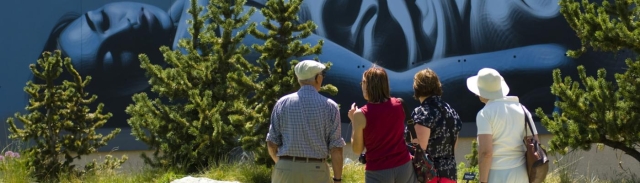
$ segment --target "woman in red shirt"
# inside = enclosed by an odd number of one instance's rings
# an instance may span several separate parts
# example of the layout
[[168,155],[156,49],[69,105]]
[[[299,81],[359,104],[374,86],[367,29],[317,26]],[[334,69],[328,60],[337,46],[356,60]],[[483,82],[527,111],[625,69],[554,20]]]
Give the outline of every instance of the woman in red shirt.
[[410,161],[410,155],[405,143],[404,134],[405,124],[404,126],[405,115],[403,107],[400,99],[390,97],[390,92],[389,83],[386,71],[382,68],[374,66],[364,72],[361,84],[364,98],[369,102],[359,109],[354,103],[348,115],[353,124],[353,129],[351,141],[353,152],[357,154],[362,153],[366,148],[366,163],[365,182],[370,183],[380,182],[383,183],[412,183],[416,181],[416,177]]

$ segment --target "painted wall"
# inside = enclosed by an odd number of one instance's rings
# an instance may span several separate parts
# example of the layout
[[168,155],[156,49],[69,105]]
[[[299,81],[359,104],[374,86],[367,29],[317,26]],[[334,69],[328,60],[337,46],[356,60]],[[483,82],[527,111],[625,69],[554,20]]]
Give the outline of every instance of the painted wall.
[[[550,94],[551,74],[553,69],[560,68],[564,74],[575,75],[575,67],[580,64],[586,65],[590,73],[604,66],[610,73],[623,71],[623,57],[614,58],[611,54],[589,53],[576,60],[565,56],[566,49],[579,47],[579,41],[560,13],[556,0],[502,0],[480,1],[464,0],[432,1],[334,0],[305,1],[300,13],[301,21],[312,20],[320,26],[314,35],[302,41],[315,44],[320,38],[325,40],[321,62],[330,61],[334,64],[325,82],[338,86],[340,93],[332,99],[345,107],[356,101],[359,106],[364,104],[359,84],[362,72],[375,63],[387,69],[390,77],[392,95],[403,98],[408,102],[406,112],[419,104],[413,99],[412,81],[414,73],[425,68],[431,68],[440,76],[444,89],[444,99],[454,107],[465,122],[462,136],[472,136],[475,132],[475,115],[482,105],[475,96],[466,89],[465,80],[483,67],[491,67],[500,71],[511,88],[510,95],[519,96],[522,102],[532,110],[539,107],[550,113],[556,98]],[[162,56],[157,49],[163,44],[176,49],[177,40],[189,37],[186,25],[188,0],[55,0],[6,0],[0,8],[0,16],[4,17],[0,31],[0,100],[0,119],[4,120],[26,107],[27,97],[23,90],[26,80],[33,79],[27,65],[35,62],[43,51],[61,49],[72,61],[81,74],[94,77],[87,91],[99,96],[99,100],[114,117],[105,125],[104,132],[116,127],[123,128],[123,132],[106,149],[117,147],[124,150],[138,150],[146,148],[131,137],[126,120],[128,116],[124,111],[133,94],[149,90],[148,80],[139,66],[137,55],[144,52],[156,63],[162,64]],[[7,142],[8,124],[0,123],[0,147]],[[251,0],[246,6],[261,7],[265,0]],[[347,108],[341,110],[344,127],[348,124]],[[261,43],[250,35],[245,41],[246,44]],[[257,12],[250,20],[259,21],[265,19]],[[256,54],[248,55],[249,60],[256,59]],[[199,0],[201,5],[206,5],[209,0]]]

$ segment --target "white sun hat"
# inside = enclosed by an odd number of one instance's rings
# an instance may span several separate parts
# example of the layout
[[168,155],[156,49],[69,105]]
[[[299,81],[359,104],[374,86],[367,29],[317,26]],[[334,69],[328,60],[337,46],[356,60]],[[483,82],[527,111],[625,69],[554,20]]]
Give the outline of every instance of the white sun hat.
[[484,98],[489,99],[497,99],[505,97],[509,92],[509,88],[503,77],[501,76],[499,72],[493,69],[489,68],[484,68],[479,70],[477,75],[467,78],[467,86],[470,91],[475,94]]

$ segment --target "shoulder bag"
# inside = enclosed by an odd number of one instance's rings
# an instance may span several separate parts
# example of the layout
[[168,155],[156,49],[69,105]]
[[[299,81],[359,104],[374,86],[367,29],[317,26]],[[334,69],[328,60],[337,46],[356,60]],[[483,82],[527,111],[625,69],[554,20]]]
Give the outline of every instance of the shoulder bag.
[[414,121],[411,119],[407,121],[407,126],[409,133],[410,137],[408,143],[407,141],[407,146],[409,150],[412,155],[412,163],[414,171],[415,171],[418,182],[423,183],[428,182],[433,179],[437,176],[437,172],[434,166],[434,162],[432,158],[422,149],[418,143],[413,143],[410,141],[417,138],[414,125],[415,125]]
[[[533,129],[536,126],[529,120],[529,116],[526,109],[522,106],[525,116],[525,136],[523,141],[526,148],[525,158],[526,160],[526,165],[529,181],[531,183],[540,183],[544,181],[547,175],[549,168],[549,161],[547,156],[547,152],[541,147],[539,142],[534,137],[534,133]],[[530,139],[527,137],[530,130],[532,135]],[[527,126],[529,126],[529,132],[526,130]]]

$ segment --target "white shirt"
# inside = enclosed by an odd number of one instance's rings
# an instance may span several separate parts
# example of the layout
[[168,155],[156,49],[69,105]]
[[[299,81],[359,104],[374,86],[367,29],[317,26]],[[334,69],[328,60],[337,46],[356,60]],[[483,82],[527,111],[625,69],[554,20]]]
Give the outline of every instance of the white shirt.
[[[521,165],[525,163],[525,147],[523,143],[523,139],[525,135],[525,124],[524,116],[525,111],[529,115],[529,120],[533,122],[531,114],[525,107],[524,111],[519,101],[518,97],[512,96],[508,96],[503,98],[490,100],[487,103],[484,108],[479,111],[476,118],[476,122],[478,131],[478,135],[483,134],[491,134],[493,138],[493,159],[491,169],[510,169]],[[537,134],[537,132],[534,127],[534,133]]]

